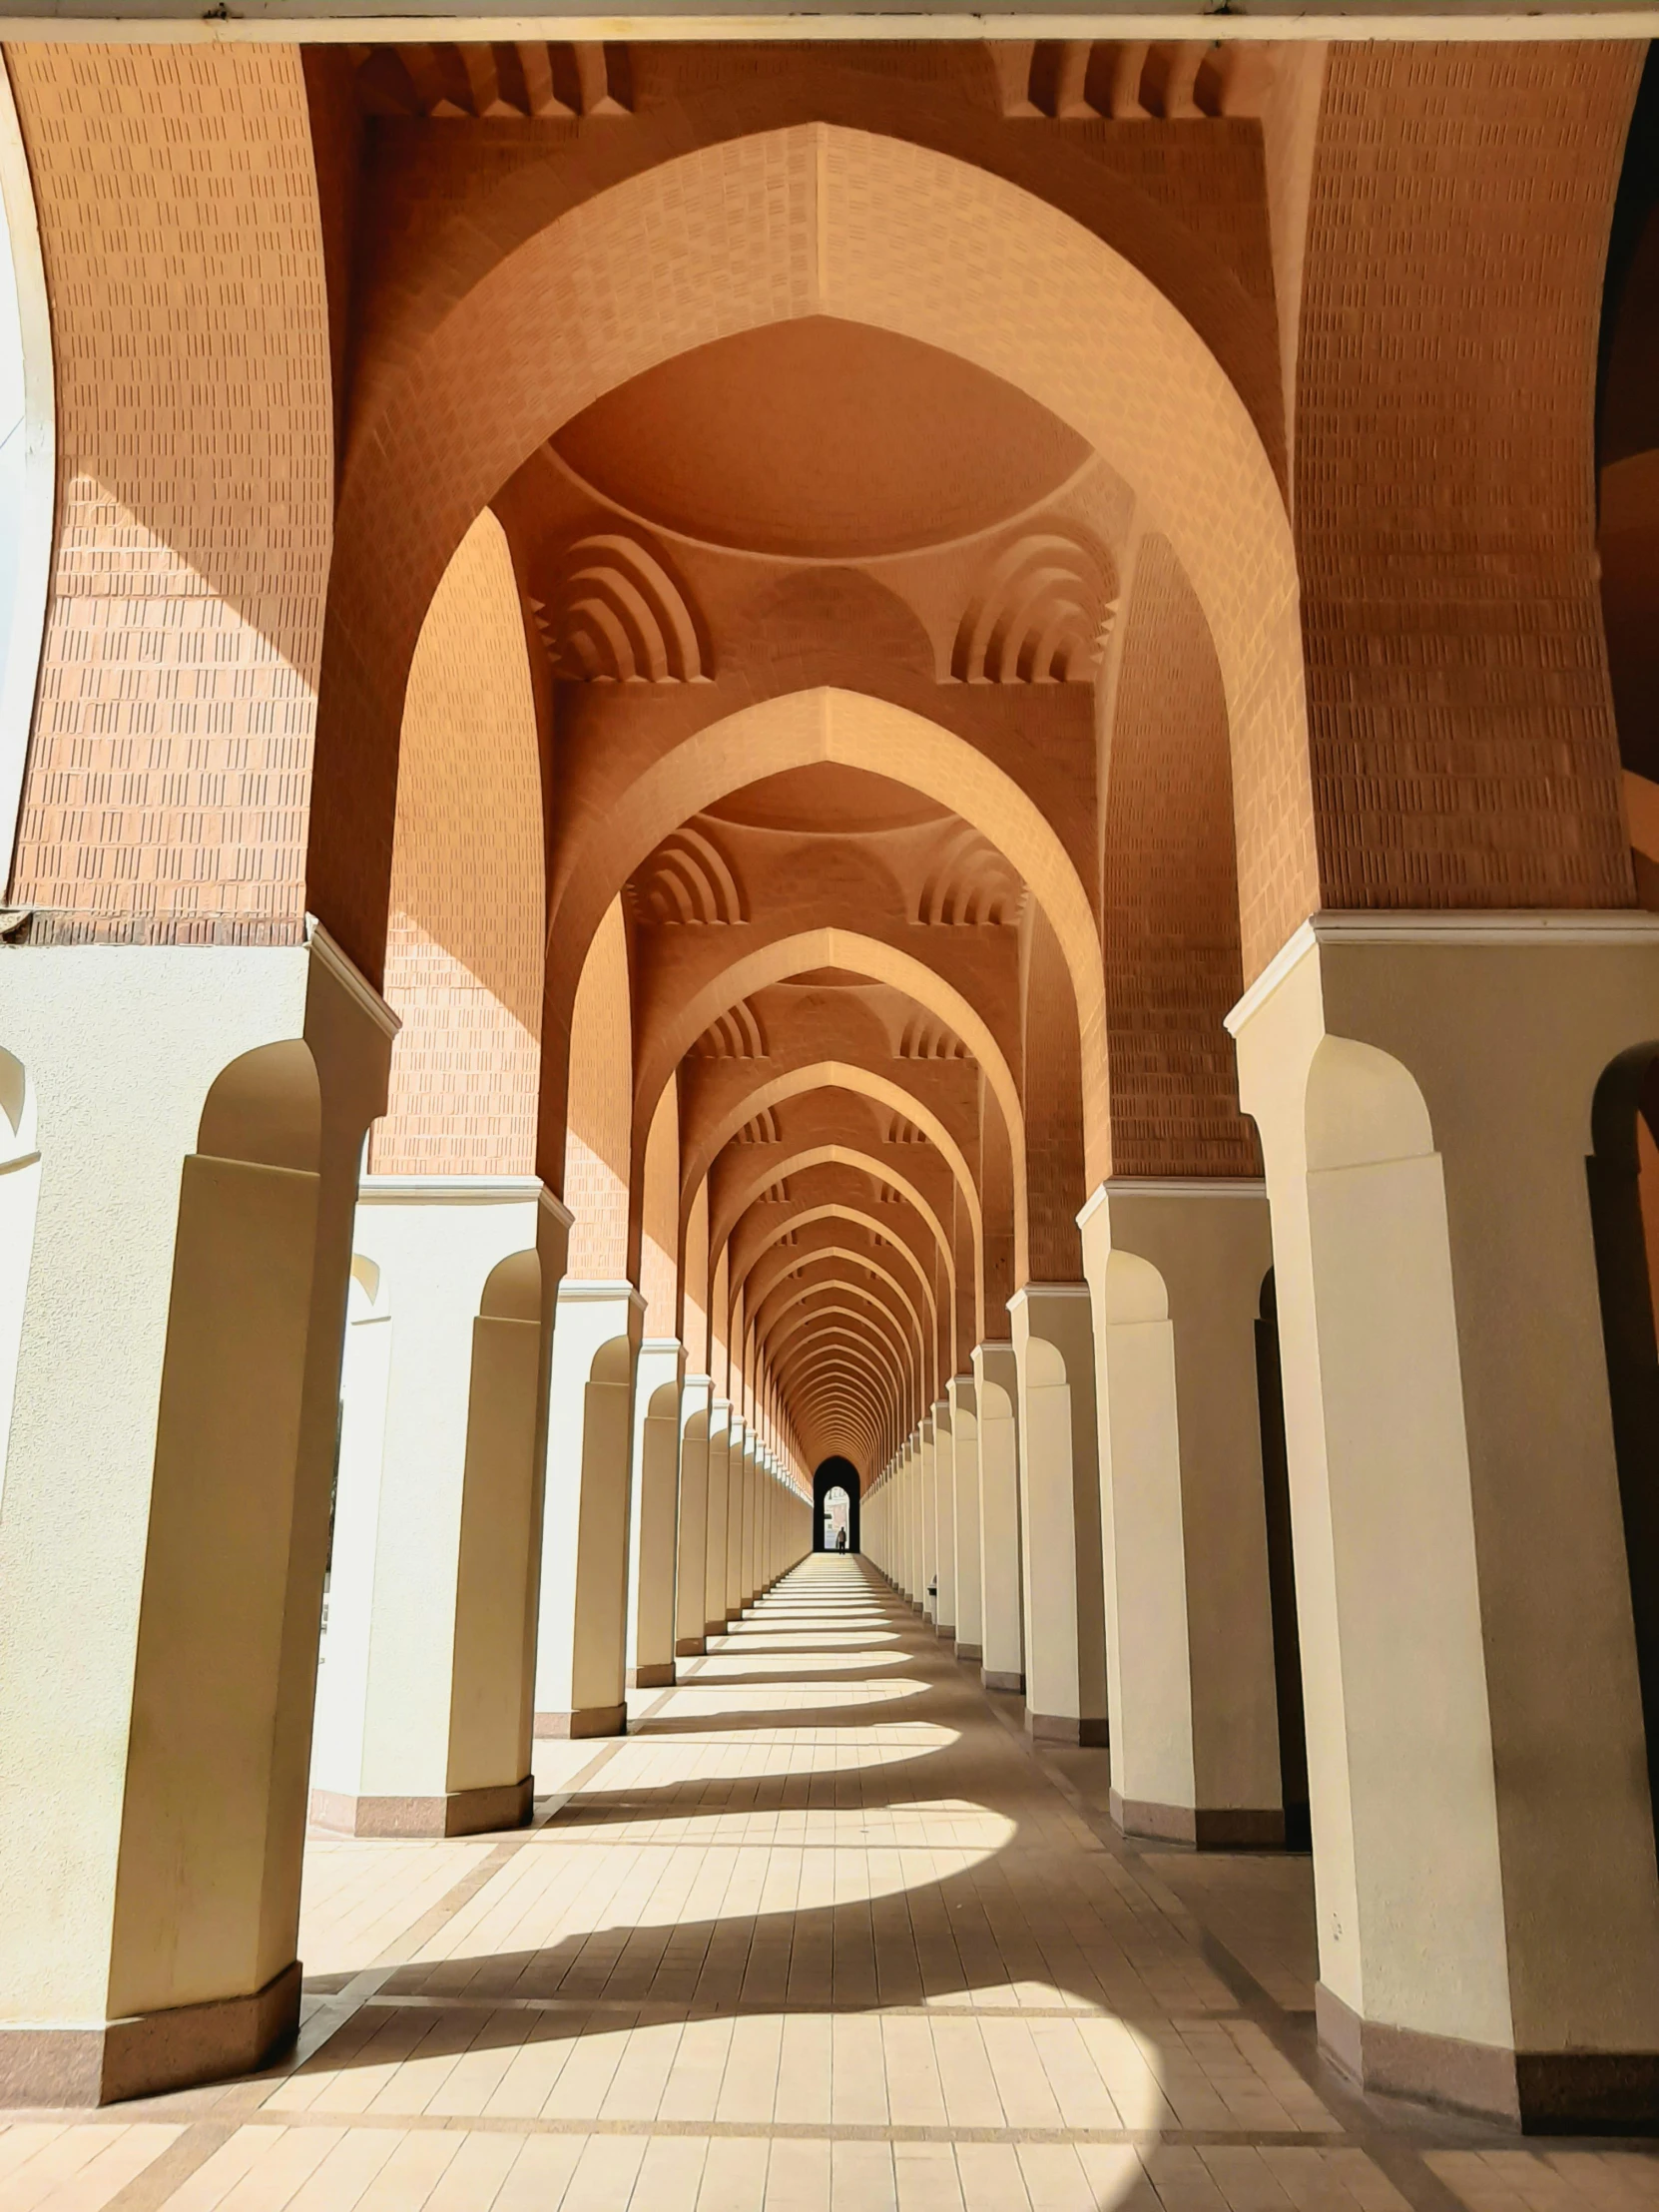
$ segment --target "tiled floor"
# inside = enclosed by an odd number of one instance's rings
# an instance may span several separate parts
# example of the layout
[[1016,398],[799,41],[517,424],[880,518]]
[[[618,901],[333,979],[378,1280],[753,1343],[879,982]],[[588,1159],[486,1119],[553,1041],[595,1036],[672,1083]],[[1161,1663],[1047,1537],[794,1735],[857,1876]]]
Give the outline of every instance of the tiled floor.
[[306,2020],[294,2058],[264,2077],[97,2115],[20,2120],[0,2134],[0,2212],[1659,2212],[1659,2162],[1632,2148],[1531,2146],[1359,2099],[1323,2071],[1313,2051],[1311,1919],[1306,1860],[1195,1857],[1123,1845],[1104,1818],[1105,1755],[1031,1756],[1016,1726],[857,1560],[825,1557],[801,1567],[674,1689],[639,1694],[626,1740],[539,1747],[536,1826],[505,1838],[443,1843],[312,1842],[304,1914]]

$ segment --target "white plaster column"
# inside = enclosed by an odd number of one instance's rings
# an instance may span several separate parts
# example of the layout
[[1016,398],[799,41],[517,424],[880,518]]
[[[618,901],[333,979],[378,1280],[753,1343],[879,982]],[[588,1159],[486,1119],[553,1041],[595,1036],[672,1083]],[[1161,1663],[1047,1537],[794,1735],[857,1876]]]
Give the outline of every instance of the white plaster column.
[[1017,1366],[1011,1341],[986,1341],[975,1348],[973,1359],[978,1425],[982,1641],[981,1680],[987,1689],[1024,1693],[1023,1546],[1020,1513]]
[[635,1375],[645,1308],[641,1295],[627,1282],[565,1281],[558,1293],[549,1389],[541,1585],[536,1676],[536,1733],[548,1737],[613,1735],[624,1732],[629,1523]]
[[454,1835],[519,1825],[529,1817],[531,1688],[526,1665],[539,1557],[537,1434],[546,1336],[538,1233],[544,1208],[552,1218],[560,1261],[569,1217],[536,1178],[372,1176],[360,1186],[352,1265],[354,1284],[341,1385],[341,1423],[327,1620],[320,1658],[310,1780],[310,1819],[322,1826],[357,1835]]
[[1255,1340],[1262,1285],[1273,1258],[1265,1189],[1252,1182],[1133,1182],[1115,1179],[1099,1188],[1079,1217],[1094,1314],[1114,1819],[1129,1833],[1199,1845],[1257,1848],[1285,1842]]
[[747,1423],[734,1412],[728,1432],[727,1471],[728,1475],[725,1586],[725,1604],[728,1622],[741,1621],[747,1601],[742,1585],[742,1555],[744,1508],[744,1469],[748,1438]]
[[758,1444],[752,1430],[746,1444],[743,1481],[744,1507],[740,1578],[745,1609],[753,1603],[759,1589],[756,1561],[756,1524],[759,1499]]
[[714,1397],[710,1405],[707,1486],[708,1510],[706,1547],[705,1636],[724,1634],[728,1624],[726,1585],[731,1405],[728,1399]]
[[906,1443],[906,1479],[909,1496],[908,1509],[912,1581],[910,1596],[913,1609],[919,1614],[924,1613],[927,1580],[924,1529],[925,1497],[921,1430],[919,1424],[912,1432]]
[[982,1609],[977,1412],[975,1384],[971,1374],[954,1377],[948,1385],[954,1482],[953,1517],[954,1536],[955,1656],[976,1665],[982,1661]]
[[1092,1321],[1088,1286],[1081,1283],[1026,1284],[1009,1303],[1018,1386],[1026,1728],[1038,1740],[1100,1745],[1107,1741],[1105,1659]]
[[936,1616],[937,1545],[936,1468],[937,1458],[932,1416],[930,1412],[919,1422],[917,1452],[921,1560],[921,1611],[924,1619],[932,1623]]
[[939,1636],[954,1640],[956,1612],[955,1571],[955,1477],[950,1403],[947,1397],[935,1401],[931,1410],[934,1445],[934,1509],[936,1573],[935,1630]]
[[1271,1206],[1306,1711],[1320,1955],[1319,2022],[1326,2048],[1370,2084],[1529,2122],[1617,2127],[1659,2100],[1659,1897],[1631,1594],[1586,1173],[1604,1076],[1618,1056],[1659,1036],[1659,921],[1641,914],[1380,914],[1323,916],[1299,930],[1234,1011],[1243,1103],[1261,1130]]
[[687,1376],[682,1384],[675,1653],[677,1657],[702,1655],[706,1649],[706,1588],[709,1500],[709,1427],[712,1381],[707,1375]]
[[629,1543],[629,1595],[626,1684],[630,1688],[662,1687],[675,1682],[676,1543],[679,1513],[681,1394],[685,1350],[676,1339],[648,1339],[641,1342],[636,1373]]
[[0,1253],[12,1387],[0,1536],[0,2101],[95,2104],[251,2069],[294,2033],[300,2005],[296,1937],[313,1695],[357,1173],[367,1124],[383,1107],[394,1016],[314,926],[306,943],[272,947],[0,946],[0,1107],[14,1177],[38,1177],[38,1207],[7,1218],[16,1242]]

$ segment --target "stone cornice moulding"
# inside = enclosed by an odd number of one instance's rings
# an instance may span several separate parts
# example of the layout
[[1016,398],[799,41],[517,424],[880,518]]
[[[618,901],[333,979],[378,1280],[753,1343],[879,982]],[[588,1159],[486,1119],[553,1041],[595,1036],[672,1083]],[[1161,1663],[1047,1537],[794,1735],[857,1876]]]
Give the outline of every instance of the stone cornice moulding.
[[647,1309],[647,1301],[631,1283],[622,1280],[576,1279],[565,1277],[558,1284],[557,1297],[560,1304],[598,1303],[602,1301],[627,1302],[643,1315]]
[[1246,1198],[1266,1201],[1266,1184],[1262,1178],[1157,1178],[1109,1177],[1096,1188],[1076,1217],[1078,1228],[1084,1228],[1102,1204],[1112,1197],[1138,1198]]
[[1087,1282],[1041,1282],[1033,1281],[1020,1288],[1006,1303],[1006,1310],[1011,1314],[1019,1310],[1022,1304],[1035,1297],[1044,1299],[1067,1297],[1087,1300],[1091,1296]]
[[499,1204],[547,1201],[564,1211],[538,1178],[498,1176],[410,1176],[369,1174],[359,1178],[358,1195],[359,1204]]
[[1659,945],[1659,915],[1630,907],[1595,910],[1323,910],[1301,924],[1224,1018],[1224,1025],[1234,1037],[1309,953],[1321,945],[1415,945],[1444,949],[1557,946]]
[[307,913],[305,917],[305,943],[318,964],[338,982],[348,997],[362,1009],[385,1037],[395,1038],[402,1026],[400,1018],[344,952],[317,918]]
[[1243,41],[1549,42],[1590,37],[1646,40],[1659,36],[1659,8],[1629,0],[1562,0],[1537,15],[1510,8],[1422,11],[1409,0],[1371,0],[1361,9],[1341,0],[1215,13],[1213,0],[1192,0],[1163,8],[1050,7],[1040,12],[939,10],[893,6],[821,12],[760,0],[705,13],[688,0],[636,0],[632,9],[612,16],[556,9],[516,15],[448,0],[404,0],[381,9],[368,0],[243,0],[204,10],[200,0],[42,0],[0,15],[0,41],[128,43],[323,43],[516,42],[521,40],[758,42],[956,41],[1078,39]]

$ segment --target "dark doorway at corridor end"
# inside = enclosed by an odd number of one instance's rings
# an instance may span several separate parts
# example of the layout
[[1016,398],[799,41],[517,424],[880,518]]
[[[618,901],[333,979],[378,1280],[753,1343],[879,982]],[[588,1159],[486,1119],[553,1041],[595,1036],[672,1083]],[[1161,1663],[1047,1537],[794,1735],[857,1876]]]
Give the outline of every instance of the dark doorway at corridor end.
[[814,1475],[814,1551],[837,1549],[834,1535],[829,1533],[831,1493],[838,1491],[845,1495],[846,1551],[859,1551],[859,1503],[860,1477],[851,1462],[838,1455],[832,1455],[820,1464]]

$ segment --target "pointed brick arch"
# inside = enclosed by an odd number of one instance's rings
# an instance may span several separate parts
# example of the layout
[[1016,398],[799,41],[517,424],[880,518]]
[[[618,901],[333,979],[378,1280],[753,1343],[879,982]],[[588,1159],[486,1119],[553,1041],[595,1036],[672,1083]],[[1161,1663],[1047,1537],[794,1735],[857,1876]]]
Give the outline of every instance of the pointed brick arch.
[[534,448],[585,405],[648,367],[735,330],[826,312],[886,329],[959,355],[1026,392],[1087,439],[1135,489],[1151,522],[1173,542],[1205,609],[1224,674],[1234,745],[1247,974],[1263,964],[1318,892],[1293,545],[1276,474],[1243,400],[1195,329],[1137,268],[1061,211],[997,177],[916,145],[816,122],[704,148],[625,181],[568,211],[488,270],[412,351],[371,438],[357,441],[339,505],[325,642],[309,863],[312,902],[368,971],[379,973],[401,693],[421,618],[452,551],[478,512]]

